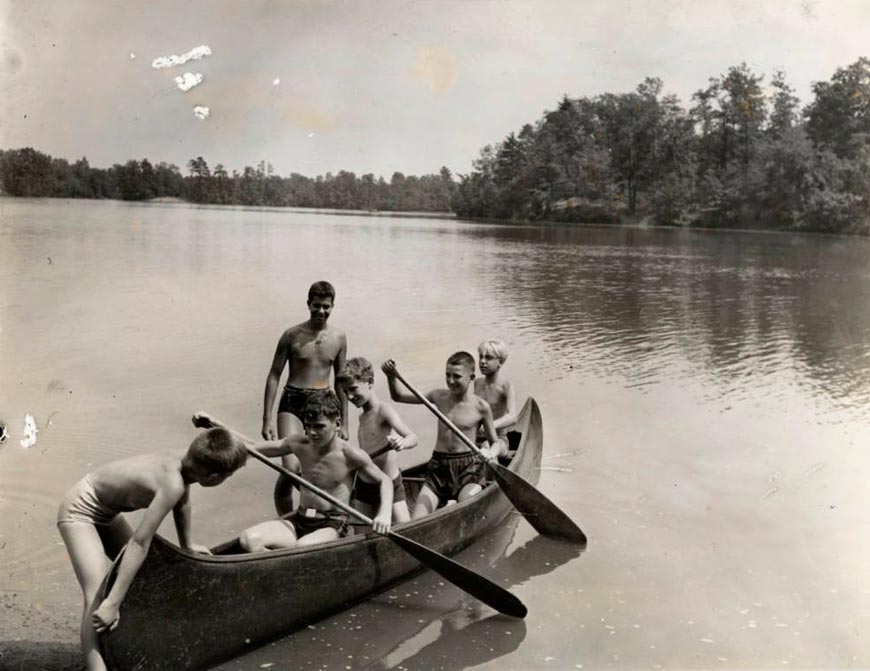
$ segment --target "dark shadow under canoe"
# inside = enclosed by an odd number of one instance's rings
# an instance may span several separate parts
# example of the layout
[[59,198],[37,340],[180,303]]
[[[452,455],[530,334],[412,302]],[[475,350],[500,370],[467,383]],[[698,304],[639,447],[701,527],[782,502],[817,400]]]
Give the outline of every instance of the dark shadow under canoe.
[[[372,533],[359,534],[317,546],[252,554],[239,554],[237,539],[213,548],[214,557],[187,552],[158,535],[123,602],[120,623],[115,631],[101,637],[101,649],[112,671],[198,671],[220,663],[362,601],[421,571],[424,567],[388,539]],[[501,522],[511,509],[511,504],[495,484],[490,483],[476,497],[438,510],[431,515],[396,527],[397,532],[444,554],[454,555]],[[520,441],[509,468],[531,482],[537,483],[542,447],[541,417],[535,400],[529,399],[522,408],[516,426]],[[404,472],[410,478],[424,474],[425,464]],[[412,499],[420,485],[410,479],[408,493]],[[114,567],[103,590],[110,588]]]

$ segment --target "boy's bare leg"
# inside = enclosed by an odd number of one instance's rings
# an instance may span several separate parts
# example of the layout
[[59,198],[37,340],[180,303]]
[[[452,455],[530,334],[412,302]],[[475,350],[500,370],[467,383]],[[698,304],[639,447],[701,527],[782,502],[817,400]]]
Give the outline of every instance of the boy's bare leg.
[[114,561],[117,556],[127,543],[134,532],[122,515],[118,515],[109,525],[96,527],[100,536],[105,553],[110,560]]
[[[276,511],[281,517],[295,510],[294,495],[296,489],[291,479],[281,473],[276,481],[273,498]],[[304,428],[298,417],[291,413],[283,412],[277,414],[277,429],[279,440],[291,435],[304,434]],[[293,455],[284,455],[282,459],[282,467],[295,472],[299,472],[300,466],[298,459]]]
[[425,483],[417,495],[412,515],[412,519],[416,519],[430,514],[438,507],[438,498],[432,490]]
[[463,486],[459,493],[457,500],[459,502],[463,501],[473,496],[482,490],[482,485],[474,483],[470,483]]
[[406,501],[400,501],[392,505],[392,524],[394,525],[401,524],[410,520],[411,519],[409,510]]
[[325,527],[304,536],[298,541],[298,546],[304,546],[327,542],[334,540],[338,538],[338,531],[330,527]]
[[291,525],[282,521],[275,520],[256,525],[242,532],[239,538],[240,544],[246,552],[262,552],[268,550],[290,548],[295,547],[298,542],[296,535]]
[[100,654],[98,644],[98,635],[93,625],[92,615],[96,607],[96,600],[99,588],[109,568],[109,563],[97,528],[93,525],[85,523],[63,523],[58,526],[83,594],[83,611],[80,632],[82,650],[88,671],[106,671],[106,665]]

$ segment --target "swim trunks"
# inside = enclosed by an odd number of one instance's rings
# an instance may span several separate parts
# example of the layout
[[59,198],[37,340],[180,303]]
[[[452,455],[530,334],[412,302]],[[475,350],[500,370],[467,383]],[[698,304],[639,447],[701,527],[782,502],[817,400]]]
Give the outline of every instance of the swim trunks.
[[[378,483],[368,482],[358,477],[356,483],[354,490],[354,498],[358,501],[369,505],[375,508],[380,505],[380,489]],[[392,481],[393,487],[393,503],[397,503],[406,500],[406,495],[401,471]]]
[[477,484],[484,485],[485,467],[471,452],[450,453],[434,451],[428,465],[424,485],[429,487],[438,497],[441,506],[451,499],[457,499],[459,493],[464,486],[470,484]]
[[346,515],[325,513],[312,508],[300,508],[280,520],[292,527],[298,539],[324,528],[331,528],[336,530],[338,537],[345,535],[348,521]]
[[324,390],[297,387],[289,384],[285,387],[279,402],[278,413],[288,412],[302,420],[302,411],[308,399],[316,393]]
[[91,474],[87,474],[68,491],[60,505],[57,517],[57,524],[68,523],[85,523],[95,525],[110,525],[119,512],[102,502],[97,495]]

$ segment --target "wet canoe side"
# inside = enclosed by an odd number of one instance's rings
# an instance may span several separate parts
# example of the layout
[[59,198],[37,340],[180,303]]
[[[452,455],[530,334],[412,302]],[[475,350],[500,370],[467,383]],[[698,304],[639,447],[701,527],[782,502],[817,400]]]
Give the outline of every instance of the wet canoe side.
[[[122,605],[118,629],[100,638],[104,656],[112,671],[198,671],[225,661],[373,596],[420,571],[422,565],[388,539],[371,533],[308,548],[259,553],[207,556],[188,553],[157,535]],[[395,528],[399,533],[447,555],[456,554],[505,518],[512,505],[493,483],[475,497]],[[536,483],[542,447],[541,417],[535,401],[529,398],[521,412],[516,426],[523,438],[509,469]]]

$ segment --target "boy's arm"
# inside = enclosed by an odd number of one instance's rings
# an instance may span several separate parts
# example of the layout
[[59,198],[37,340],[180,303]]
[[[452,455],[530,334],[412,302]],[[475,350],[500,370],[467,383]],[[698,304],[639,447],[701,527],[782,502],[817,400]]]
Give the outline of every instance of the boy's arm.
[[154,535],[162,521],[183,495],[183,485],[174,486],[167,482],[159,488],[140,523],[127,544],[117,572],[116,579],[109,593],[92,615],[93,626],[98,632],[109,631],[115,628],[119,620],[119,608],[135,576],[145,559]]
[[344,388],[338,381],[338,374],[344,366],[346,361],[347,343],[346,335],[341,334],[341,347],[333,363],[333,370],[334,388],[340,402],[341,414],[341,426],[339,430],[339,435],[342,440],[349,440],[349,427],[347,419],[348,403],[347,397]]
[[479,399],[481,414],[481,421],[483,425],[486,437],[492,447],[494,445],[500,440],[495,429],[491,408],[489,404],[484,399]]
[[210,550],[205,546],[192,543],[190,539],[190,532],[191,512],[189,492],[189,487],[186,487],[184,493],[179,501],[173,508],[173,516],[180,547],[187,550],[203,554],[211,554]]
[[222,428],[230,432],[237,439],[250,449],[255,450],[268,457],[278,457],[293,453],[294,449],[300,445],[309,443],[310,439],[301,434],[292,435],[279,440],[255,441],[236,431],[208,413],[201,411],[193,414],[192,423],[199,428]]
[[513,426],[516,422],[517,417],[516,394],[514,387],[508,380],[505,384],[505,414],[493,421],[496,429]]
[[345,452],[347,460],[352,469],[358,470],[370,479],[378,483],[380,494],[380,504],[377,514],[373,519],[372,529],[378,533],[385,534],[389,532],[392,515],[393,487],[391,480],[383,471],[374,464],[369,455],[359,448],[345,443]]
[[420,400],[408,391],[399,388],[395,375],[397,368],[395,361],[389,358],[382,364],[381,368],[387,378],[388,385],[391,399],[396,402],[412,404],[421,404]]
[[264,400],[263,421],[261,434],[264,439],[269,440],[276,438],[276,434],[272,426],[272,413],[279,380],[288,359],[288,344],[289,340],[286,331],[279,339],[270,369],[267,378],[264,394]]
[[396,451],[411,449],[418,445],[418,438],[401,419],[397,411],[386,403],[381,406],[383,420],[399,435],[399,439],[394,435],[389,435],[387,441]]

